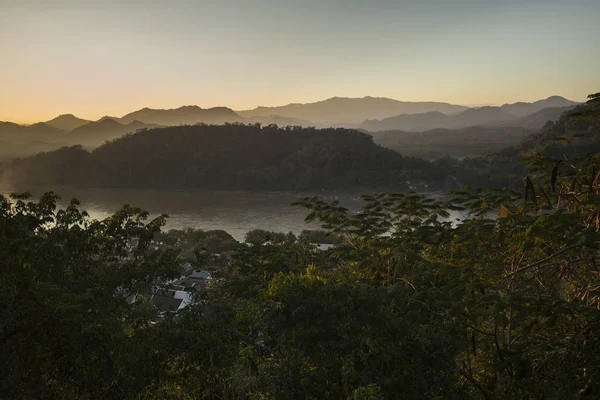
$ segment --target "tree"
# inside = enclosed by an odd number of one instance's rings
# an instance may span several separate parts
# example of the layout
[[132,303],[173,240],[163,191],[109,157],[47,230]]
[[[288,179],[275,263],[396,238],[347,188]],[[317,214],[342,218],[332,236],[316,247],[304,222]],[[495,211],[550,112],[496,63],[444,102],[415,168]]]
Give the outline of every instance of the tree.
[[306,243],[315,243],[334,244],[338,244],[342,242],[342,238],[337,238],[332,235],[328,232],[323,230],[303,230],[299,236],[299,241]]
[[90,220],[86,213],[79,210],[74,199],[66,209],[56,210],[56,196],[48,192],[38,202],[28,201],[28,195],[13,196],[11,200],[0,196],[0,258],[2,262],[2,278],[0,282],[0,351],[2,355],[0,389],[1,397],[16,398],[45,398],[126,397],[143,387],[145,378],[151,374],[150,355],[140,339],[147,335],[148,323],[154,312],[142,302],[130,302],[130,297],[154,282],[177,276],[180,267],[175,253],[168,250],[152,251],[148,243],[165,221],[164,215],[144,224],[148,213],[127,205],[111,217],[101,221]]
[[245,238],[245,242],[256,246],[264,244],[271,239],[271,232],[261,229],[255,229],[246,233]]

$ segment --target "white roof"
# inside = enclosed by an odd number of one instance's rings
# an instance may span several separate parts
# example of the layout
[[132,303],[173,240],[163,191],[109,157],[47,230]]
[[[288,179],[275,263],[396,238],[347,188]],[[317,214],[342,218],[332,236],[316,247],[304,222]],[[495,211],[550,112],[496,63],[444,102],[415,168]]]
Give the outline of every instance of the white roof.
[[312,244],[319,250],[321,250],[325,251],[330,249],[336,246],[333,244],[315,243]]
[[181,299],[182,301],[178,309],[176,310],[178,311],[186,307],[192,303],[191,297],[189,292],[178,290],[174,292],[174,298],[177,299]]
[[161,289],[152,295],[150,302],[154,304],[162,311],[173,311],[178,312],[192,303],[192,298],[189,292],[178,290],[166,289]]
[[212,279],[212,277],[209,271],[203,270],[199,270],[201,271],[194,270],[190,276],[191,278],[196,279],[203,279],[208,280]]

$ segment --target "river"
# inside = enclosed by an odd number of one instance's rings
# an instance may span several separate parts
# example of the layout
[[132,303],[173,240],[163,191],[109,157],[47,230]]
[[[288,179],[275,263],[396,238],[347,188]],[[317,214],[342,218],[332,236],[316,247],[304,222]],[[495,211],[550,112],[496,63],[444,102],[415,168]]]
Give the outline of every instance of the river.
[[[218,229],[225,230],[238,240],[243,240],[247,231],[258,228],[275,231],[300,233],[304,229],[314,229],[319,227],[315,224],[306,225],[304,219],[308,213],[306,209],[290,205],[301,196],[310,196],[315,194],[223,192],[198,192],[130,189],[80,189],[64,188],[52,190],[60,196],[59,207],[65,207],[73,197],[81,201],[81,209],[86,210],[93,219],[102,219],[111,215],[125,203],[137,206],[149,212],[152,217],[164,213],[169,216],[166,229],[194,228],[207,230]],[[348,208],[356,211],[360,209],[361,203],[355,196],[337,193],[321,193],[329,199],[337,198]],[[30,190],[34,198],[39,198],[45,189]],[[5,188],[0,193],[6,195],[10,192]]]
[[[129,189],[86,189],[60,188],[53,191],[61,197],[58,205],[64,208],[73,197],[81,201],[81,209],[86,210],[93,219],[102,219],[111,215],[125,203],[137,206],[149,212],[152,217],[165,213],[169,216],[165,229],[180,229],[188,227],[207,230],[220,229],[227,231],[237,240],[243,241],[246,232],[258,228],[282,232],[293,232],[298,235],[303,229],[316,229],[320,226],[315,223],[307,225],[303,220],[309,212],[304,208],[290,205],[302,196],[312,196],[316,193],[288,193],[284,192],[262,193],[232,192],[205,192]],[[325,191],[317,194],[326,200],[339,200],[342,205],[353,212],[360,211],[362,204],[358,194],[354,194]],[[34,198],[38,198],[46,189],[30,190]],[[0,193],[6,195],[11,191],[6,188],[0,188]],[[462,217],[454,214],[452,218]]]

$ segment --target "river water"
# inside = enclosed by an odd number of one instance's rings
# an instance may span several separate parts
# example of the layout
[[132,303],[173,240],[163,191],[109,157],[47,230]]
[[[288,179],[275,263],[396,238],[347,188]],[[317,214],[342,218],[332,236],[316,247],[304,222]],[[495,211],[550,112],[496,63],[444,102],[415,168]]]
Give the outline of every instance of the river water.
[[[207,230],[218,229],[225,230],[238,240],[243,240],[245,234],[250,230],[258,228],[275,231],[300,233],[304,229],[315,229],[320,226],[314,224],[306,225],[304,219],[308,213],[306,209],[290,205],[302,196],[310,196],[314,194],[222,192],[197,192],[127,189],[82,189],[63,188],[52,190],[60,196],[59,207],[65,207],[73,197],[81,201],[81,209],[86,210],[93,219],[103,219],[111,215],[124,204],[130,204],[148,211],[152,217],[164,213],[169,215],[166,229],[194,228]],[[344,194],[320,193],[329,200],[337,197],[347,208],[357,211],[361,206],[361,201],[354,196]],[[35,199],[44,193],[45,189],[29,190]],[[5,188],[0,193],[6,195],[10,192]]]
[[[164,213],[169,215],[165,229],[193,228],[206,230],[221,229],[227,231],[236,239],[242,241],[247,231],[258,228],[280,232],[293,232],[298,235],[303,229],[318,229],[319,225],[315,223],[307,225],[303,220],[309,212],[303,208],[290,205],[300,197],[318,195],[326,200],[339,200],[342,205],[353,212],[358,212],[363,204],[358,194],[332,192],[310,193],[287,193],[283,192],[265,193],[230,192],[203,192],[127,189],[84,189],[61,188],[52,190],[60,196],[59,207],[65,207],[73,197],[81,201],[81,209],[87,211],[93,219],[103,219],[111,215],[125,203],[137,206],[149,212],[152,217]],[[29,189],[34,198],[38,198],[46,189]],[[6,196],[10,190],[6,188],[0,188],[0,192]],[[452,218],[462,218],[462,215],[453,215]]]

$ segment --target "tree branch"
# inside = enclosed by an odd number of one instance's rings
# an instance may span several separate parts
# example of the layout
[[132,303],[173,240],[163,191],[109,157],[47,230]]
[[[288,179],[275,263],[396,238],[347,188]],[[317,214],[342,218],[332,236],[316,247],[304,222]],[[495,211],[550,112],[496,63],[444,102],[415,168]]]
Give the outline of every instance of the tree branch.
[[544,259],[534,263],[518,269],[515,271],[505,275],[503,279],[513,276],[519,273],[536,267],[543,264],[557,256],[566,252],[570,250],[574,249],[583,245],[583,243],[579,243],[571,246],[568,246],[556,252],[550,256]]
[[464,377],[471,383],[473,384],[483,397],[484,399],[488,400],[492,400],[493,398],[487,390],[467,371],[461,368],[455,363],[453,365],[454,369],[458,372]]

